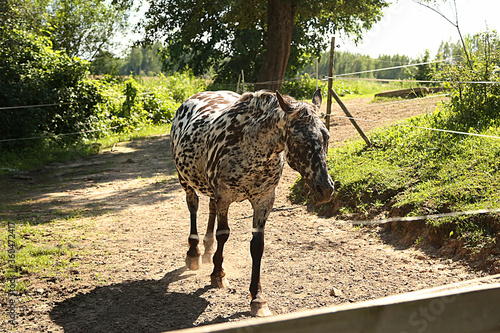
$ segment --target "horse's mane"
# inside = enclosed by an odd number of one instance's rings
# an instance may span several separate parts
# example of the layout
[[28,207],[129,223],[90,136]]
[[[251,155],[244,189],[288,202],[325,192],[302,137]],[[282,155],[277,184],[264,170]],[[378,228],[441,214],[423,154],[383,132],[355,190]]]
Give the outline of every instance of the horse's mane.
[[[275,93],[269,90],[261,90],[254,92],[248,92],[243,94],[236,103],[242,103],[246,102],[250,106],[252,106],[257,109],[264,110],[274,109],[280,107]],[[288,95],[282,95],[289,103],[297,105],[300,104],[308,104],[310,103],[299,101]]]

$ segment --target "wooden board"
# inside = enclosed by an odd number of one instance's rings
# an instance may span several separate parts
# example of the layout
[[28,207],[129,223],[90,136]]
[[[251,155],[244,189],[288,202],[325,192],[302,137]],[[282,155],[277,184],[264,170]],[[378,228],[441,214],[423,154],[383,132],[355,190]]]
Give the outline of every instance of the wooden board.
[[437,332],[441,333],[482,332],[500,332],[500,275],[488,277],[440,287],[359,303],[270,317],[261,319],[253,319],[236,322],[205,326],[177,331],[179,333],[222,332],[231,333],[251,332],[272,333],[285,332],[289,333],[340,332],[399,332]]
[[381,97],[396,97],[409,98],[420,97],[430,93],[430,89],[426,87],[415,87],[417,88],[413,88],[398,90],[387,91],[375,94],[374,98]]

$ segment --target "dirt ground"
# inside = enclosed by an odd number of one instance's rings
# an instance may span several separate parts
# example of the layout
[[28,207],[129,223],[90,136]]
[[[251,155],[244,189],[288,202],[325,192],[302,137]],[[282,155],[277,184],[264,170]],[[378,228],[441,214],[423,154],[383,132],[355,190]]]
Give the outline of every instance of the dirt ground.
[[[1,295],[0,330],[26,332],[159,332],[249,318],[250,250],[252,209],[247,202],[233,204],[230,209],[231,236],[226,244],[224,265],[230,284],[230,289],[214,289],[209,286],[212,264],[206,264],[197,272],[185,270],[184,264],[189,228],[189,216],[183,191],[177,181],[169,147],[169,135],[164,135],[131,142],[124,142],[95,156],[65,164],[53,164],[19,177],[0,177],[0,199],[3,205],[17,208],[2,213],[31,219],[33,224],[39,224],[46,244],[64,244],[70,265],[56,274],[38,273],[24,277],[31,282],[27,292],[19,296],[16,308],[19,323],[15,328],[7,324],[7,295]],[[272,312],[278,314],[368,300],[476,278],[486,274],[473,271],[466,263],[439,255],[438,249],[402,245],[397,238],[377,228],[356,228],[343,221],[318,217],[302,206],[291,204],[288,198],[289,190],[298,174],[287,167],[280,183],[276,202],[266,226],[266,242],[262,273],[262,285]],[[360,122],[360,126],[367,130],[414,115],[432,111],[439,98],[393,104],[373,104],[367,99],[352,100],[346,103],[356,117],[373,120]],[[331,136],[334,145],[358,136],[347,119],[332,117]],[[199,229],[203,237],[208,216],[208,199],[200,196]],[[335,106],[333,115],[342,115],[340,109]]]

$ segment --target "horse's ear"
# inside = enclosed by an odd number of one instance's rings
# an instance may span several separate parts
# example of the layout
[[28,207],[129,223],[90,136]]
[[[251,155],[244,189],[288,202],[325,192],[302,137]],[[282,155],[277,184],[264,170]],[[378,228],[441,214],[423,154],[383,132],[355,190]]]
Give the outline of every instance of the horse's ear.
[[276,96],[281,109],[286,113],[290,114],[294,112],[292,105],[282,97],[282,96],[277,90],[276,92]]
[[318,107],[319,108],[321,107],[322,101],[321,90],[319,89],[317,90],[316,90],[314,94],[312,99],[312,103]]

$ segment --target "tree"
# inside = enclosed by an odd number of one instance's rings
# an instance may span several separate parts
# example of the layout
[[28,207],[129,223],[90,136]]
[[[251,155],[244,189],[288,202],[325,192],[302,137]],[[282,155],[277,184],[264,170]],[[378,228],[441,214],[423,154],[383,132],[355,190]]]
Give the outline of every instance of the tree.
[[128,14],[132,2],[127,0],[121,2],[104,0],[16,0],[9,3],[16,14],[23,30],[32,32],[38,35],[48,36],[52,42],[54,50],[63,50],[71,57],[77,56],[91,61],[100,52],[108,51],[112,44],[112,38],[117,31],[126,29]]
[[389,5],[387,0],[302,1],[298,0],[222,0],[218,1],[176,0],[150,1],[150,6],[141,25],[144,31],[144,41],[151,44],[159,39],[166,41],[165,60],[166,69],[187,65],[193,69],[194,74],[199,75],[213,67],[219,81],[235,80],[242,68],[245,72],[246,79],[259,81],[255,88],[279,89],[286,72],[300,68],[309,58],[320,55],[326,48],[329,43],[323,36],[342,32],[359,40],[364,29],[368,29],[381,18],[383,8]]
[[115,75],[115,76],[120,74],[120,69],[123,65],[124,61],[108,51],[100,51],[94,58],[91,64],[90,70],[92,74],[97,75],[105,75],[103,74]]
[[430,51],[427,49],[424,54],[422,58],[419,58],[417,61],[424,64],[417,66],[416,73],[415,71],[414,79],[420,81],[429,81],[433,80],[433,70],[431,64],[428,63],[432,60],[430,60]]
[[133,47],[127,57],[126,57],[124,65],[120,69],[121,74],[128,75],[132,73],[136,75],[145,75],[152,76],[161,73],[161,62],[158,56],[161,44],[157,43],[158,44],[141,47]]

